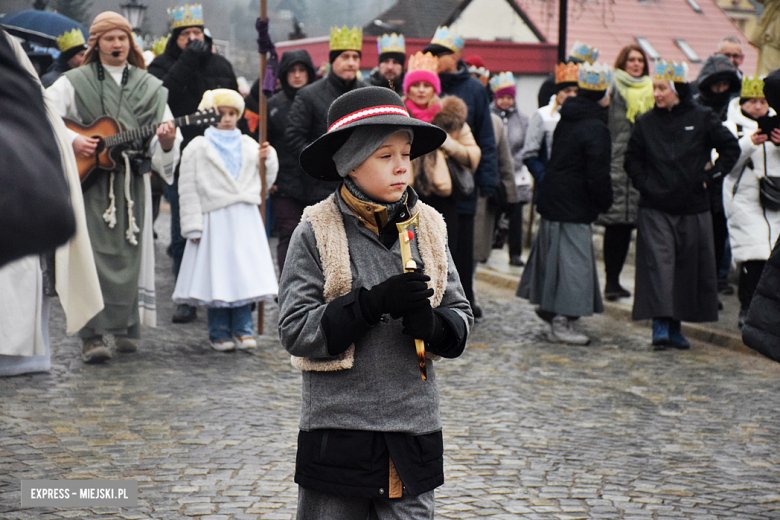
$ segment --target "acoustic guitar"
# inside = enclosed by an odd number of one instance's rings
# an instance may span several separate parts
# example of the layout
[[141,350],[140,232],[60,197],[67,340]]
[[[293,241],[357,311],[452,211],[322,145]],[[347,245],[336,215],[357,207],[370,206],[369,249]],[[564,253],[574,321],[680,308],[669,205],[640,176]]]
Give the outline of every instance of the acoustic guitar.
[[[103,170],[110,171],[116,168],[118,162],[122,161],[121,152],[128,148],[130,142],[155,135],[160,122],[130,130],[125,130],[123,125],[115,119],[109,116],[102,116],[95,120],[91,125],[87,126],[72,120],[64,118],[65,125],[71,130],[83,136],[98,139],[98,143],[94,154],[89,156],[75,155],[80,179],[82,186],[96,170]],[[222,116],[212,109],[173,119],[173,123],[176,128],[185,126],[200,125],[209,125],[218,123]]]

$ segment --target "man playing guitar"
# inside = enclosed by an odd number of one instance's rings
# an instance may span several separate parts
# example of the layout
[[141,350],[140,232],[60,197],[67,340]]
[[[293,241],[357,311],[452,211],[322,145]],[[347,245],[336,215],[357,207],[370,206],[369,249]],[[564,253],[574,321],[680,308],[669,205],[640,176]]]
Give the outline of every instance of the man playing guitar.
[[[101,116],[109,116],[120,122],[126,130],[132,130],[164,121],[156,130],[156,134],[134,140],[110,171],[99,170],[92,174],[89,184],[83,186],[87,222],[105,306],[79,333],[83,341],[83,360],[87,363],[102,362],[112,357],[105,336],[114,335],[117,352],[135,352],[141,324],[155,326],[155,307],[152,235],[150,213],[149,163],[170,185],[179,156],[180,133],[171,121],[173,117],[167,103],[167,91],[159,80],[146,72],[143,58],[131,35],[131,26],[125,18],[114,12],[103,12],[96,17],[90,29],[90,37],[83,65],[64,74],[47,90],[61,116],[89,125]],[[73,132],[73,147],[77,157],[94,156],[99,150],[99,139]]]

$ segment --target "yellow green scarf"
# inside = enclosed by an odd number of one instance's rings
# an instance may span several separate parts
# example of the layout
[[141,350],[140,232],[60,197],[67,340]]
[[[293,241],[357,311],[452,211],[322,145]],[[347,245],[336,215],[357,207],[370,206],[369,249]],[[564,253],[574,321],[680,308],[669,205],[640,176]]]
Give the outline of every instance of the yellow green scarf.
[[634,124],[636,116],[641,114],[649,110],[654,107],[653,88],[653,84],[650,76],[643,76],[639,78],[634,78],[625,71],[617,68],[614,72],[614,81],[619,93],[627,102],[627,109],[626,118]]

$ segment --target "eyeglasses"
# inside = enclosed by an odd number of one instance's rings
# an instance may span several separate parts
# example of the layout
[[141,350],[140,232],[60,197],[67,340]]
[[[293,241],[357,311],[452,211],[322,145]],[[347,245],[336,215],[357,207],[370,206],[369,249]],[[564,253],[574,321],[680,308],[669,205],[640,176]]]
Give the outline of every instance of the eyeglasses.
[[738,59],[743,57],[743,54],[739,53],[722,53],[722,55],[723,55],[730,59]]

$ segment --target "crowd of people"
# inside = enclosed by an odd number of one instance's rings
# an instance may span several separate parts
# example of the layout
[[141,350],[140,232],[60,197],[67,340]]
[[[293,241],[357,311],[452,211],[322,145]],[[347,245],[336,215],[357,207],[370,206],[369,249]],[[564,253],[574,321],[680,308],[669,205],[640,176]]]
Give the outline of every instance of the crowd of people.
[[[580,42],[539,88],[539,109],[528,116],[517,109],[517,79],[508,71],[491,74],[478,54],[460,58],[466,41],[448,27],[439,27],[424,50],[408,56],[402,34],[378,37],[379,65],[364,77],[361,71],[363,37],[359,28],[331,30],[329,63],[318,72],[306,50],[287,51],[280,57],[276,92],[268,99],[266,139],[259,143],[260,80],[242,94],[230,62],[215,51],[199,5],[171,9],[172,33],[153,60],[145,59],[124,16],[108,11],[94,18],[88,39],[77,33],[63,34],[60,57],[39,82],[18,44],[0,34],[0,48],[50,124],[39,158],[53,180],[47,187],[73,210],[56,236],[22,259],[3,258],[0,283],[18,307],[0,318],[7,342],[0,346],[0,376],[50,368],[47,322],[52,296],[59,296],[67,318],[67,333],[81,336],[83,362],[93,364],[136,351],[143,326],[156,326],[153,231],[161,184],[170,206],[176,324],[195,321],[198,307],[207,307],[208,343],[218,352],[257,348],[251,310],[258,301],[278,300],[280,341],[304,376],[295,479],[300,486],[298,518],[433,518],[434,489],[443,483],[443,446],[434,363],[461,355],[475,321],[485,317],[474,290],[475,265],[506,246],[508,264],[523,268],[516,295],[536,305],[536,315],[549,324],[548,341],[585,346],[592,340],[577,326],[580,318],[604,311],[604,302],[633,296],[619,281],[636,232],[636,274],[632,318],[652,321],[652,346],[657,350],[690,348],[680,323],[716,321],[732,264],[738,267],[739,324],[756,343],[773,344],[780,335],[763,313],[779,300],[760,283],[767,262],[767,284],[776,279],[776,262],[770,260],[780,229],[780,131],[774,107],[780,99],[779,76],[747,77],[739,70],[743,57],[740,39],[726,36],[692,83],[685,63],[650,62],[641,45],[626,45],[611,66],[597,61],[600,52]],[[541,216],[528,257],[523,259],[524,212],[528,206]],[[264,184],[269,190],[277,270],[260,213]],[[603,228],[604,286],[600,284],[593,234]],[[93,137],[107,117],[122,124],[113,140]],[[211,113],[213,126],[196,126],[183,116]],[[770,302],[749,313],[755,295]],[[110,145],[130,130],[126,148]]]

